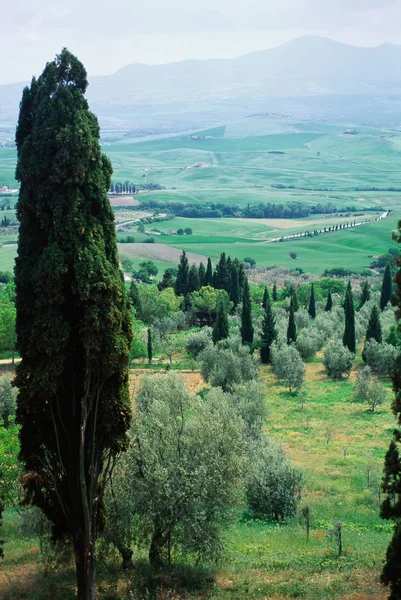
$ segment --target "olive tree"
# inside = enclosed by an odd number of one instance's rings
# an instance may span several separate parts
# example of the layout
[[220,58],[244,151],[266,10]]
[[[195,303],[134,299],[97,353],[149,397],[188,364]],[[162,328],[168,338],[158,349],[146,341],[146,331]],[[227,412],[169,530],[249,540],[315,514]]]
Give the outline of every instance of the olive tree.
[[273,356],[272,361],[273,371],[279,379],[283,381],[290,392],[300,389],[302,387],[305,377],[305,366],[298,351],[294,345],[286,345],[280,346],[274,343],[273,348]]
[[367,365],[371,366],[371,369],[381,376],[391,375],[394,369],[395,362],[400,353],[398,348],[390,344],[384,343],[379,344],[376,340],[370,339],[365,346],[364,352]]
[[258,367],[257,362],[251,354],[248,346],[242,345],[241,339],[237,336],[234,336],[220,341],[214,346],[209,346],[199,355],[202,377],[214,387],[221,387],[224,391],[231,390],[233,386],[245,382],[254,380],[257,376],[258,372]]
[[334,379],[340,379],[344,377],[349,377],[351,371],[354,358],[354,354],[350,352],[348,348],[337,342],[330,342],[325,349],[324,358],[323,362],[327,372],[328,376]]
[[9,374],[4,374],[0,379],[0,419],[2,419],[5,428],[8,428],[10,423],[10,417],[13,417],[15,415],[16,405],[17,391],[12,385],[11,378]]
[[221,390],[211,390],[203,400],[187,391],[182,378],[176,373],[154,375],[144,380],[142,388],[137,398],[137,407],[131,427],[131,443],[125,458],[124,473],[128,474],[138,542],[148,546],[150,563],[156,567],[165,561],[170,563],[175,554],[187,555],[207,559],[215,559],[222,546],[221,527],[228,517],[230,508],[236,500],[240,488],[238,484],[241,473],[242,435],[242,422]]

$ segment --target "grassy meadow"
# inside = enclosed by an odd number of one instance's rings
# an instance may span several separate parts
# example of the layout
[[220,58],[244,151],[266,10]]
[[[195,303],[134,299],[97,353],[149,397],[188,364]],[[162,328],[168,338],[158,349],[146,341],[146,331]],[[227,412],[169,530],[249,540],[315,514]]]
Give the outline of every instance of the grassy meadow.
[[[295,598],[322,600],[329,598],[348,600],[385,599],[386,592],[379,583],[379,574],[391,531],[391,525],[379,519],[379,484],[384,455],[395,423],[390,410],[391,394],[389,390],[386,402],[373,413],[368,412],[366,406],[351,402],[355,376],[362,363],[359,357],[348,380],[338,381],[328,380],[321,355],[306,364],[305,405],[279,384],[269,367],[262,367],[261,372],[268,412],[265,429],[269,436],[281,441],[295,464],[304,470],[305,484],[301,506],[309,504],[312,516],[312,528],[308,542],[304,525],[299,518],[279,524],[252,520],[242,511],[238,512],[226,534],[224,556],[215,577],[201,571],[186,573],[180,569],[158,574],[142,571],[145,557],[139,550],[134,556],[137,565],[134,572],[125,574],[119,570],[119,560],[98,572],[99,598],[106,600],[125,598],[242,600],[246,598],[284,600]],[[69,571],[65,564],[53,573],[43,574],[37,538],[22,539],[18,531],[18,517],[15,510],[8,510],[5,515],[4,536],[7,540],[5,558],[0,568],[0,597],[5,600],[61,598],[67,600],[73,599],[73,570]],[[336,520],[342,523],[344,554],[338,559],[335,541],[327,535]],[[196,390],[203,386],[199,372],[184,370],[183,376],[189,389]],[[134,391],[146,371],[139,363],[131,372],[131,384]],[[187,368],[184,357],[176,356],[175,369]],[[162,367],[155,365],[151,371],[157,371]],[[184,591],[189,579],[192,584]]]

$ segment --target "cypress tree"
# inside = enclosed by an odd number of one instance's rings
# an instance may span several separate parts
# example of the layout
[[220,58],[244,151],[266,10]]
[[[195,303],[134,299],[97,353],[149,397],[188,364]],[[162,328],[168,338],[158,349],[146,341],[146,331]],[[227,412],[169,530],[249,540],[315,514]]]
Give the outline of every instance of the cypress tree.
[[152,329],[148,328],[147,333],[147,347],[148,361],[151,365],[153,354],[152,339],[151,330]]
[[188,293],[199,290],[201,286],[198,268],[194,263],[189,270],[188,283]]
[[[381,518],[394,521],[393,535],[387,550],[385,563],[381,577],[382,583],[390,586],[390,600],[397,600],[401,599],[401,456],[400,452],[401,436],[401,356],[397,357],[392,377],[395,396],[392,406],[393,412],[397,419],[397,425],[393,432],[393,436],[386,454],[384,464],[384,474],[382,482],[382,489],[386,495],[381,507]],[[401,269],[399,266],[394,279],[396,286],[394,300],[398,330],[401,334],[400,320],[401,312]],[[398,225],[398,242],[401,242],[401,221]]]
[[199,265],[199,273],[200,287],[201,287],[205,285],[205,277],[206,273],[204,265],[202,261]]
[[355,354],[356,350],[355,320],[355,311],[352,291],[351,287],[351,283],[349,281],[347,288],[345,296],[344,304],[345,322],[345,328],[343,338],[343,345],[347,347],[351,352]]
[[227,338],[229,334],[229,330],[228,319],[226,310],[222,301],[220,300],[218,303],[217,309],[216,320],[213,328],[212,335],[213,342],[216,343],[222,339]]
[[210,256],[207,261],[207,266],[204,280],[203,285],[213,287],[213,270],[211,261]]
[[369,340],[373,339],[380,343],[382,342],[382,331],[380,319],[380,312],[377,305],[375,304],[372,309],[367,327],[364,348],[362,354],[362,358],[366,363],[366,356],[365,354],[366,344]]
[[53,525],[53,539],[70,539],[74,549],[79,600],[93,600],[95,593],[95,539],[102,526],[102,502],[104,486],[116,457],[128,444],[126,433],[131,417],[128,374],[131,334],[130,311],[117,251],[114,216],[107,195],[111,180],[112,168],[109,159],[101,151],[99,126],[84,97],[87,86],[86,70],[76,57],[64,49],[23,92],[16,135],[18,158],[16,176],[20,183],[17,216],[20,223],[18,251],[15,268],[18,347],[21,357],[14,380],[19,391],[16,419],[20,426],[20,458],[25,468],[24,484],[26,501],[40,507]]
[[181,295],[186,296],[189,290],[189,266],[187,257],[185,251],[183,251],[180,258],[175,285],[175,291],[176,295]]
[[164,272],[162,280],[157,284],[159,291],[161,291],[170,287],[174,287],[174,278],[170,269],[166,269]]
[[296,290],[294,288],[294,290],[291,297],[292,300],[294,313],[298,311],[299,309],[299,303]]
[[273,286],[272,297],[272,298],[275,303],[278,299],[278,296],[276,283],[275,282]]
[[239,259],[234,259],[234,264],[236,265],[238,272],[239,290],[239,294],[240,302],[242,299],[246,276],[243,262],[238,260]]
[[326,312],[330,312],[332,310],[333,304],[332,298],[331,291],[329,290],[327,298],[326,307],[325,305],[325,310]]
[[311,291],[308,312],[311,318],[314,319],[316,318],[316,307],[315,298],[314,287],[314,283],[312,283],[311,286]]
[[138,319],[141,319],[142,307],[138,288],[133,278],[131,281],[129,293],[129,298],[133,307],[135,310],[135,314]]
[[263,319],[262,325],[261,340],[261,344],[260,355],[262,363],[266,364],[270,364],[271,360],[271,347],[273,343],[277,338],[277,331],[275,325],[275,318],[271,302],[267,292],[266,303]]
[[287,344],[296,343],[297,337],[297,333],[295,319],[295,314],[294,307],[293,298],[291,298],[290,305],[289,318],[287,332]]
[[240,300],[240,294],[239,281],[238,270],[235,262],[231,265],[230,278],[230,299],[233,303],[235,308],[239,304]]
[[262,302],[262,307],[265,311],[266,310],[269,299],[270,300],[267,286],[266,285],[264,292]]
[[367,280],[362,284],[360,303],[360,307],[364,306],[364,304],[370,300],[370,293],[371,295],[369,282]]
[[390,300],[392,295],[392,280],[390,264],[387,263],[383,279],[382,286],[380,302],[380,307],[382,311],[386,307]]
[[[228,265],[225,252],[222,252],[219,260],[216,266],[216,272],[215,270],[216,275],[215,286],[218,289],[223,289],[229,293],[230,289],[230,280],[229,263]],[[231,264],[231,258],[230,261]]]
[[247,344],[251,345],[253,342],[254,332],[252,320],[251,301],[249,285],[247,277],[245,278],[243,295],[242,304],[241,327],[241,336],[243,344]]

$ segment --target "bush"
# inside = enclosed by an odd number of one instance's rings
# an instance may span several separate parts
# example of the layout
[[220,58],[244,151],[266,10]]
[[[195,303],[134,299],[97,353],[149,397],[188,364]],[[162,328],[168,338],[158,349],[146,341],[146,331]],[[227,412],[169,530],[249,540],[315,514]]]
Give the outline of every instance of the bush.
[[232,405],[241,417],[244,424],[244,432],[245,438],[249,440],[260,438],[262,429],[267,413],[264,395],[260,382],[256,380],[245,384],[233,385],[231,393],[227,395],[228,402]]
[[299,308],[295,313],[294,318],[295,316],[295,320],[297,331],[299,331],[309,326],[310,318],[308,312],[308,311],[303,308]]
[[298,351],[294,345],[287,345],[279,346],[277,343],[272,345],[272,363],[273,371],[279,379],[283,380],[290,392],[297,390],[301,388],[305,378],[305,367]]
[[243,346],[241,342],[241,338],[234,336],[220,341],[214,346],[208,346],[200,355],[202,377],[214,387],[221,387],[225,391],[232,389],[235,385],[256,379],[258,371],[258,366],[256,360],[251,356],[249,346]]
[[8,428],[10,423],[10,418],[14,417],[15,413],[16,406],[17,390],[12,387],[11,378],[9,374],[4,374],[0,379],[0,418],[3,422],[5,428]]
[[203,329],[197,332],[192,333],[188,335],[186,345],[186,350],[189,355],[193,358],[197,358],[202,351],[208,346],[212,343],[212,328],[208,327],[204,327]]
[[367,366],[357,373],[356,381],[354,385],[354,395],[353,399],[358,402],[365,402],[368,396],[371,381],[372,373],[371,367]]
[[296,347],[302,359],[305,360],[311,358],[321,349],[322,345],[322,338],[316,328],[308,328],[300,334],[298,338],[296,343]]
[[381,376],[389,376],[393,373],[396,358],[399,356],[399,348],[396,347],[390,344],[384,343],[379,344],[376,340],[371,339],[366,343],[365,350],[366,363],[371,367],[371,369]]
[[303,476],[301,471],[293,467],[282,446],[276,442],[264,439],[263,441],[254,444],[249,454],[246,485],[246,495],[248,505],[255,517],[270,520],[278,521],[295,516],[297,512],[297,507],[300,500],[303,482]]
[[352,367],[354,356],[341,342],[330,342],[326,348],[324,356],[324,363],[328,376],[334,379],[340,379],[344,376],[349,377]]

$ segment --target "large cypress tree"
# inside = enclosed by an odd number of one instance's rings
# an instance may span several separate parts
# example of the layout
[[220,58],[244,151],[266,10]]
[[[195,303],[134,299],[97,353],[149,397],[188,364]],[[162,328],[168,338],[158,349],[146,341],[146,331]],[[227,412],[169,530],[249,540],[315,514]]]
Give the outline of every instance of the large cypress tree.
[[199,290],[201,286],[198,267],[194,263],[189,270],[188,281],[188,293]]
[[380,302],[380,307],[382,311],[384,310],[391,299],[392,293],[392,280],[390,264],[387,263],[384,274],[382,285],[381,295]]
[[242,304],[241,327],[241,333],[242,343],[251,345],[253,343],[254,331],[252,320],[251,300],[248,280],[249,279],[245,278],[243,295]]
[[349,281],[346,291],[344,303],[345,324],[345,328],[343,338],[343,345],[347,347],[350,351],[355,354],[356,350],[355,320],[355,312],[353,296],[352,291],[351,284]]
[[225,252],[222,252],[219,260],[216,266],[215,275],[216,273],[215,284],[216,289],[222,289],[228,292],[229,294],[230,290],[230,268],[231,258],[229,263],[228,263]]
[[162,280],[157,284],[159,291],[161,291],[170,287],[173,288],[174,286],[174,278],[171,269],[166,269],[164,272]]
[[176,295],[181,295],[185,296],[189,291],[189,265],[187,256],[184,250],[181,255],[176,278],[175,285],[175,291]]
[[370,293],[371,295],[369,282],[366,280],[363,284],[361,290],[360,307],[364,306],[364,304],[370,300]]
[[316,317],[316,306],[314,288],[314,283],[312,283],[311,286],[311,290],[309,303],[308,310],[309,316],[313,319],[317,318]]
[[[390,586],[390,600],[400,600],[401,596],[401,455],[400,451],[401,437],[401,356],[397,357],[392,378],[395,396],[392,406],[393,413],[398,421],[384,461],[384,473],[382,487],[383,491],[386,495],[381,507],[381,518],[394,521],[393,536],[386,553],[386,559],[381,578],[383,583]],[[401,268],[399,264],[394,280],[396,285],[393,303],[396,307],[396,315],[398,330],[401,334]],[[401,220],[398,225],[398,242],[401,243]]]
[[326,307],[325,305],[325,310],[326,312],[330,312],[331,311],[333,306],[333,302],[332,298],[331,291],[329,290],[327,298]]
[[366,332],[366,337],[362,355],[363,360],[366,361],[365,348],[366,350],[366,344],[369,340],[373,339],[380,343],[382,342],[382,331],[380,319],[380,312],[377,305],[375,304],[372,309],[369,320]]
[[264,292],[262,302],[262,308],[266,311],[267,306],[269,299],[270,301],[268,289],[266,285]]
[[234,261],[231,266],[230,273],[230,299],[233,303],[235,308],[239,304],[240,300],[240,294],[239,279],[237,266]]
[[270,364],[271,360],[271,347],[273,343],[277,338],[277,331],[275,325],[275,317],[273,311],[272,305],[268,294],[267,293],[266,304],[263,319],[262,325],[261,340],[261,344],[260,355],[262,363],[266,364]]
[[104,486],[116,457],[127,445],[126,431],[129,426],[131,413],[128,385],[128,370],[131,336],[130,312],[117,252],[114,217],[107,195],[110,185],[112,169],[110,161],[101,152],[98,120],[89,110],[84,96],[87,86],[86,70],[65,48],[23,92],[16,135],[18,158],[16,176],[20,183],[17,215],[20,223],[18,253],[15,270],[17,318],[17,344],[22,359],[17,368],[15,383],[19,390],[17,416],[20,427],[20,458],[27,469],[23,481],[27,501],[41,508],[52,523],[54,539],[71,539],[74,549],[79,600],[93,600],[95,593],[95,537],[101,527],[102,499]]
[[295,320],[295,314],[294,307],[293,298],[291,298],[290,305],[289,318],[287,330],[287,344],[296,343],[297,337],[297,332]]
[[207,261],[207,266],[204,281],[202,284],[204,286],[208,286],[212,287],[213,285],[213,272],[212,263],[210,257],[209,257]]
[[218,303],[217,309],[216,320],[213,328],[212,335],[213,342],[216,343],[222,339],[228,338],[229,332],[229,327],[227,313],[223,302],[220,300]]
[[201,287],[205,285],[205,279],[206,271],[203,263],[202,261],[199,265],[199,275],[200,285]]

